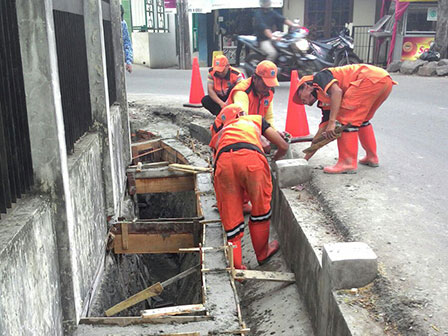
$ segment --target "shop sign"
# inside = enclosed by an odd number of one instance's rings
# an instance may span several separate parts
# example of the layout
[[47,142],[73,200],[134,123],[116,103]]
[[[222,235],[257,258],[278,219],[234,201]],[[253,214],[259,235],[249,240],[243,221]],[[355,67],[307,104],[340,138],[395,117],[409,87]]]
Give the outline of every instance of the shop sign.
[[427,13],[427,21],[437,21],[437,7],[429,7]]
[[[259,7],[259,0],[243,0],[245,1],[237,0],[188,0],[188,11],[191,13],[209,13],[213,10],[222,9],[228,9],[251,8],[255,8]],[[283,8],[283,0],[272,0],[272,7],[279,8]]]
[[430,43],[434,41],[434,37],[410,36],[405,36],[403,39],[402,51],[402,55],[401,60],[414,60],[418,59],[420,55],[424,52],[429,50]]
[[[250,8],[255,8],[260,7],[259,4],[259,0],[247,0],[243,1],[239,0],[213,0],[212,3],[212,8],[213,10],[218,9],[227,9]],[[283,7],[283,0],[272,0],[271,6],[275,8],[279,8]]]
[[165,13],[170,14],[176,14],[177,10],[176,3],[178,1],[174,0],[164,0],[165,12]]

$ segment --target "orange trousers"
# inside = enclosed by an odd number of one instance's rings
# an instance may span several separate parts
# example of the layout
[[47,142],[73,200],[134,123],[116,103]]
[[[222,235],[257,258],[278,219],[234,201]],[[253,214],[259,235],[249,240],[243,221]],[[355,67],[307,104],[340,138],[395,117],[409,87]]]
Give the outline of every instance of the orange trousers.
[[264,255],[267,250],[268,243],[271,209],[272,186],[270,169],[267,161],[265,157],[256,151],[245,149],[240,150],[222,153],[217,163],[215,172],[214,185],[218,208],[228,241],[233,242],[237,247],[234,251],[234,260],[236,268],[241,268],[241,239],[244,233],[243,199],[244,199],[245,192],[252,204],[252,208],[249,226],[252,235],[252,231],[256,232],[263,231],[263,233],[257,234],[257,237],[252,236],[254,249],[258,259],[264,259]]
[[385,77],[376,83],[372,83],[368,78],[363,79],[359,84],[350,86],[344,93],[342,104],[336,119],[344,125],[350,123],[354,126],[359,127],[363,122],[371,120],[375,113],[382,103],[386,100],[390,93],[395,82],[389,77]]

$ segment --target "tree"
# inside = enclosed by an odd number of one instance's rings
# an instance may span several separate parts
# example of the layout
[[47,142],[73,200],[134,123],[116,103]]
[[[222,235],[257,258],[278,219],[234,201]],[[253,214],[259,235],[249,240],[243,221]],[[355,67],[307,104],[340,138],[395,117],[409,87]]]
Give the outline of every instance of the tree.
[[435,41],[435,49],[441,54],[441,58],[448,58],[448,0],[438,0],[437,21]]

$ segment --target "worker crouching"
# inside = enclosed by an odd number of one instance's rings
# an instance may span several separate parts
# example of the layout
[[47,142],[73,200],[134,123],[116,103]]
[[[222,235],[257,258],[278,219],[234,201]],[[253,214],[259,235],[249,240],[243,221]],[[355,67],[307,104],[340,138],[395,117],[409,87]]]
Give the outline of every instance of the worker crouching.
[[[355,173],[357,169],[358,141],[358,134],[362,146],[366,152],[366,156],[358,162],[376,168],[379,164],[375,138],[373,128],[370,122],[376,111],[387,98],[391,92],[393,85],[397,84],[384,69],[365,64],[356,64],[340,67],[325,69],[311,76],[304,76],[299,81],[298,88],[293,99],[295,103],[312,106],[318,100],[318,106],[322,111],[322,120],[315,138],[316,139],[322,135],[329,139],[336,138],[335,128],[337,120],[342,125],[352,124],[347,128],[337,140],[339,156],[338,161],[334,167],[324,167],[324,172],[333,174],[342,173]],[[315,152],[307,154],[306,159],[310,159]]]
[[249,223],[249,228],[254,250],[259,264],[267,262],[270,257],[278,251],[279,245],[277,241],[268,242],[270,229],[272,185],[270,168],[261,143],[262,134],[279,148],[272,159],[276,160],[285,155],[288,145],[278,133],[266,121],[261,115],[246,116],[239,105],[231,104],[223,109],[216,119],[215,124],[221,124],[222,128],[218,130],[211,140],[210,145],[213,149],[215,154],[215,168],[214,185],[218,208],[223,226],[227,236],[227,240],[235,245],[234,252],[234,263],[236,268],[245,269],[242,262],[241,239],[244,233],[243,199],[246,192],[252,204],[252,208]]

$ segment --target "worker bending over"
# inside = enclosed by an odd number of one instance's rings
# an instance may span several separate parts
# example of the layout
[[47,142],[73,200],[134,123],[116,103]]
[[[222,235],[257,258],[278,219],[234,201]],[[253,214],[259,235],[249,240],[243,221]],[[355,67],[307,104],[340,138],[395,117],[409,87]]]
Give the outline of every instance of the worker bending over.
[[270,168],[267,159],[264,154],[260,138],[263,134],[267,139],[276,145],[278,149],[273,158],[275,160],[281,158],[287,151],[288,145],[277,131],[273,129],[261,115],[244,115],[244,111],[238,105],[232,104],[223,109],[216,119],[215,125],[222,125],[210,142],[210,146],[214,150],[215,156],[214,162],[215,168],[214,185],[218,208],[228,241],[233,243],[236,247],[234,251],[234,263],[236,268],[245,269],[242,263],[241,241],[244,231],[243,198],[246,192],[252,204],[251,214],[249,220],[249,228],[254,250],[259,264],[265,263],[280,248],[277,241],[268,242],[270,229],[272,185]]
[[243,77],[240,71],[230,66],[227,58],[223,55],[216,57],[213,64],[213,67],[209,69],[209,73],[207,82],[208,94],[202,98],[202,105],[214,115],[218,115],[222,108],[226,105],[226,101],[230,92],[235,85],[241,81]]
[[[349,123],[353,126],[345,130],[337,140],[339,156],[338,161],[334,167],[324,167],[324,172],[333,174],[342,173],[357,173],[358,135],[362,146],[366,152],[366,156],[358,162],[373,167],[378,167],[379,162],[375,137],[373,128],[370,122],[376,111],[387,98],[396,82],[393,81],[388,72],[381,68],[365,64],[355,64],[341,67],[329,68],[310,76],[304,76],[299,80],[298,87],[293,99],[295,103],[312,106],[318,100],[318,106],[322,111],[322,120],[317,133],[314,138],[315,139],[322,135],[329,139],[336,138],[335,129],[337,120],[342,126]],[[305,159],[309,160],[315,152],[305,155]]]

